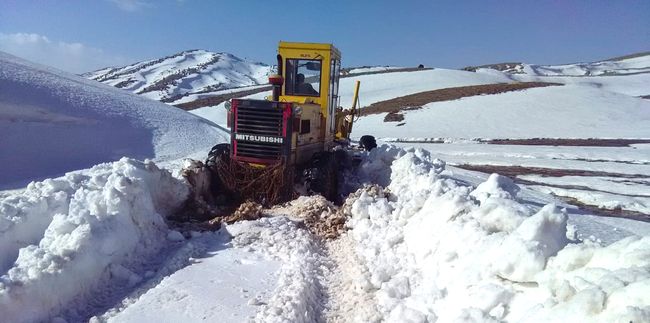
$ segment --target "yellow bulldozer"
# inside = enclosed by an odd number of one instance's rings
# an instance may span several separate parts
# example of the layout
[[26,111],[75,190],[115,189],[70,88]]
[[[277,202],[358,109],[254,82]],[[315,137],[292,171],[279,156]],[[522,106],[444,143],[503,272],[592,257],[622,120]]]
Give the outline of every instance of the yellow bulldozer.
[[[331,44],[288,42],[281,41],[278,48],[277,63],[277,73],[269,76],[269,82],[272,86],[272,95],[263,100],[245,99],[233,99],[226,103],[230,132],[230,142],[216,145],[212,148],[203,167],[209,174],[209,180],[205,181],[190,178],[190,182],[200,182],[204,184],[193,184],[196,191],[207,200],[213,200],[212,196],[226,194],[229,200],[253,200],[266,206],[287,200],[298,194],[320,194],[333,201],[338,201],[339,170],[346,153],[344,147],[348,146],[350,134],[356,114],[360,82],[356,82],[352,107],[346,110],[339,107],[339,80],[341,64],[341,52]],[[369,150],[377,146],[373,136],[363,136],[358,145],[363,149]]]

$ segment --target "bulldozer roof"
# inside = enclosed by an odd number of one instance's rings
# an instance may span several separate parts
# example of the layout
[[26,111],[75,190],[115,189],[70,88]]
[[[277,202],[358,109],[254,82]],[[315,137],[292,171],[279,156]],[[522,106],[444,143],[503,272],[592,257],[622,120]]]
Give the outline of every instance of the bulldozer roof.
[[280,41],[279,45],[279,49],[284,48],[289,49],[314,50],[325,50],[332,51],[336,56],[340,57],[341,55],[340,51],[331,43],[318,43],[296,42],[290,42]]

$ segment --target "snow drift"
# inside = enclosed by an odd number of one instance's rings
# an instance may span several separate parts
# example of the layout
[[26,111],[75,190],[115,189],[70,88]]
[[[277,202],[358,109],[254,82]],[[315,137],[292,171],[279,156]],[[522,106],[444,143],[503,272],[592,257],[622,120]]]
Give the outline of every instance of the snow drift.
[[96,286],[110,279],[123,279],[133,284],[142,279],[124,267],[156,253],[165,243],[169,232],[163,218],[178,208],[188,195],[188,188],[184,183],[172,177],[169,172],[158,169],[151,161],[141,162],[125,158],[115,163],[98,165],[82,173],[70,173],[63,177],[30,184],[24,193],[7,197],[0,201],[0,311],[4,322],[32,322],[50,319],[74,299],[97,293]]
[[178,109],[73,75],[31,63],[7,54],[0,53],[0,164],[3,168],[0,178],[0,187],[22,187],[31,180],[59,176],[68,171],[83,169],[102,162],[115,161],[124,156],[140,159],[154,158],[158,161],[179,158],[200,150],[206,150],[225,137],[222,132],[206,121]]
[[379,165],[389,166],[390,182],[386,192],[378,194],[365,193],[352,205],[351,234],[365,271],[357,283],[357,288],[373,296],[377,306],[355,312],[357,321],[385,320],[390,322],[475,321],[558,321],[640,322],[650,320],[650,257],[650,237],[629,237],[605,247],[593,243],[577,241],[568,229],[566,212],[551,204],[539,209],[517,199],[518,187],[510,179],[494,174],[476,188],[464,185],[442,173],[445,165],[433,159],[423,150],[398,151],[385,145],[371,152],[370,160],[363,166],[379,169]]

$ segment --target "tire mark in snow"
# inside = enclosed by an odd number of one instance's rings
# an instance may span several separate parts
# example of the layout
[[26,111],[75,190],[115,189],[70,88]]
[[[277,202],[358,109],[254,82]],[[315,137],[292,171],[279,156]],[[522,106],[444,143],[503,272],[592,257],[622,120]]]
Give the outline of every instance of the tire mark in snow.
[[371,322],[378,321],[382,318],[377,310],[373,295],[369,293],[368,286],[362,286],[358,278],[363,276],[363,268],[358,261],[354,248],[354,243],[348,235],[344,234],[339,239],[326,242],[326,252],[332,263],[331,269],[325,277],[326,287],[329,300],[325,315],[327,322]]
[[109,277],[104,278],[90,298],[85,297],[74,299],[66,309],[58,315],[72,321],[104,322],[137,301],[139,297],[160,283],[164,278],[181,269],[191,264],[192,259],[200,256],[206,251],[209,242],[203,239],[180,243],[171,243],[156,255],[147,259],[135,259],[129,264],[112,266]]
[[240,223],[232,241],[234,247],[246,248],[252,252],[258,252],[274,259],[282,262],[276,290],[272,293],[272,297],[262,304],[255,318],[256,322],[324,322],[323,313],[327,299],[326,293],[322,284],[324,276],[329,268],[321,243],[303,227],[300,222],[293,221],[284,216],[277,216],[248,222]]

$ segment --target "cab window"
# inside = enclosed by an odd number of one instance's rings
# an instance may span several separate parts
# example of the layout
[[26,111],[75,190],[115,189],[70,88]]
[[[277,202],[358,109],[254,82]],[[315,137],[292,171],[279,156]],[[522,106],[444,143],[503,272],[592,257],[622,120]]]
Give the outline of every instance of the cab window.
[[320,96],[321,73],[322,69],[320,60],[288,59],[286,61],[285,90],[285,95],[308,96]]

